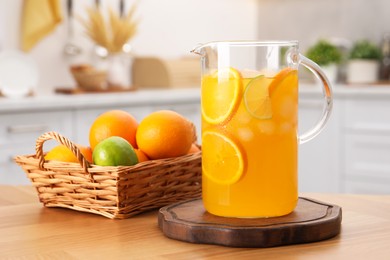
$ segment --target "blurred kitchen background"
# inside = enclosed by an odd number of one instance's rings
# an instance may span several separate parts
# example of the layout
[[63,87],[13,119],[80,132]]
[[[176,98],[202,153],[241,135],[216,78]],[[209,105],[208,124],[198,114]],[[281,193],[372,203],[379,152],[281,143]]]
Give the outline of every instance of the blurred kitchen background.
[[[169,0],[168,2],[155,0],[142,0],[138,2],[135,16],[139,19],[139,26],[137,34],[131,42],[133,54],[141,56],[154,56],[164,58],[176,58],[188,55],[192,47],[199,43],[215,40],[230,40],[234,39],[247,40],[257,39],[262,40],[275,40],[292,39],[299,40],[302,52],[321,38],[327,39],[338,45],[349,47],[357,40],[367,39],[379,45],[385,33],[389,32],[390,16],[389,17],[390,2],[385,0],[374,0],[369,2],[362,0],[330,0],[326,1],[294,0],[290,1],[282,0],[273,1],[269,0],[209,0]],[[74,18],[69,25],[66,9],[68,2],[61,0],[63,19],[54,31],[37,44],[28,54],[34,59],[40,72],[38,92],[50,92],[54,86],[62,85],[72,85],[74,81],[67,69],[69,63],[79,62],[88,62],[92,59],[93,51],[93,44],[85,34],[84,28],[75,16],[86,17],[86,8],[95,5],[94,0],[73,1],[73,8]],[[20,47],[21,21],[23,1],[19,0],[12,1],[0,0],[0,49],[12,49]],[[63,48],[68,39],[68,26],[74,26],[74,43],[82,49],[82,53],[76,57],[67,57],[63,55]],[[101,9],[112,7],[114,11],[119,9],[119,0],[101,0]],[[124,8],[129,8],[136,1],[126,0]]]
[[[21,52],[21,30],[23,21],[30,24],[42,20],[41,16],[26,22],[23,17],[25,0],[0,0],[0,57],[15,50],[34,66],[38,80],[28,97],[20,97],[25,94],[16,93],[17,98],[3,89],[0,101],[0,183],[25,184],[29,182],[12,161],[12,157],[18,154],[33,153],[34,142],[39,133],[48,130],[58,131],[78,142],[87,142],[86,132],[91,121],[100,113],[108,109],[119,108],[133,112],[140,119],[150,111],[162,108],[174,109],[192,119],[200,129],[199,92],[199,59],[191,55],[190,50],[199,43],[222,40],[299,40],[302,53],[307,54],[309,49],[322,41],[336,48],[340,55],[336,63],[336,72],[329,71],[334,87],[334,113],[325,131],[313,141],[300,147],[300,191],[364,193],[390,193],[390,86],[388,74],[380,74],[381,69],[389,70],[390,48],[388,39],[390,31],[390,0],[239,0],[143,0],[59,1],[62,19],[51,32],[43,37],[29,51]],[[84,95],[73,91],[78,84],[70,68],[76,65],[91,65],[99,69],[107,60],[96,57],[96,45],[85,35],[85,29],[79,19],[87,19],[86,9],[97,5],[105,13],[110,7],[115,12],[126,12],[136,3],[135,18],[139,21],[136,35],[131,39],[125,58],[134,62],[129,65],[131,85],[137,85],[137,90],[128,92],[88,94]],[[303,73],[300,95],[300,120],[302,131],[306,130],[319,118],[322,107],[321,92],[314,82]],[[366,77],[359,71],[356,79],[349,78],[349,67],[352,49],[361,41],[382,55],[374,56],[374,73]],[[74,55],[64,53],[65,44],[70,41],[79,49]],[[69,15],[69,4],[72,4],[73,20]],[[16,73],[14,77],[24,77]],[[73,32],[69,34],[70,26]]]

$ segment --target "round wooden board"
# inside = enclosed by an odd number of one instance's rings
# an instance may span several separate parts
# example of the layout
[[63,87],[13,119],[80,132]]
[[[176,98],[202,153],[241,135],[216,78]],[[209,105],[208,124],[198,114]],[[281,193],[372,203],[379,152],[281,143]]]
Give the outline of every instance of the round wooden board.
[[312,242],[324,240],[339,235],[341,227],[342,211],[340,207],[322,202],[300,197],[296,209],[291,213],[285,216],[270,218],[257,218],[251,219],[218,217],[207,212],[204,208],[201,200],[197,199],[178,203],[161,208],[158,215],[158,223],[160,228],[166,236],[170,238],[193,243],[214,244],[235,247],[269,247]]

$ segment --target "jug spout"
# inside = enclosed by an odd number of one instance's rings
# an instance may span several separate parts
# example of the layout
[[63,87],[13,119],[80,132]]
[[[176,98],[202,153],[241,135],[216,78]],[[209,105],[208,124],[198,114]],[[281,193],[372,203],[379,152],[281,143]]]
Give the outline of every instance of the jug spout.
[[210,55],[213,51],[214,47],[215,48],[221,44],[220,42],[208,42],[206,43],[201,43],[195,46],[191,51],[191,53],[193,53],[202,56],[200,57],[205,57]]
[[195,46],[191,51],[191,53],[197,54],[198,55],[203,56],[204,52],[204,50],[205,44],[199,44]]

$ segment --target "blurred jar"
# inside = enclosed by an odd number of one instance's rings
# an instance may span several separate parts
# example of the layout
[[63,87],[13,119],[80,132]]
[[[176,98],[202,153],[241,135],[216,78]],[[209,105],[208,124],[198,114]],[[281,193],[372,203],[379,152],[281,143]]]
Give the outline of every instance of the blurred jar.
[[385,33],[382,40],[381,44],[381,48],[382,56],[380,65],[379,78],[382,80],[390,80],[390,33]]

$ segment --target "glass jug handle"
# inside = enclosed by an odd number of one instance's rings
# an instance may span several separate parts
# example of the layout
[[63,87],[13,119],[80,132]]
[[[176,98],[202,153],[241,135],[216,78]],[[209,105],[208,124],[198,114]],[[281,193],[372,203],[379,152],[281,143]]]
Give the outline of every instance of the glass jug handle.
[[311,140],[315,137],[322,131],[330,116],[332,110],[333,102],[333,98],[331,86],[328,79],[320,67],[316,63],[311,60],[300,54],[299,55],[300,64],[301,64],[312,72],[320,81],[322,83],[324,100],[325,102],[323,108],[322,115],[320,119],[315,126],[299,136],[298,139],[299,144],[305,143]]

